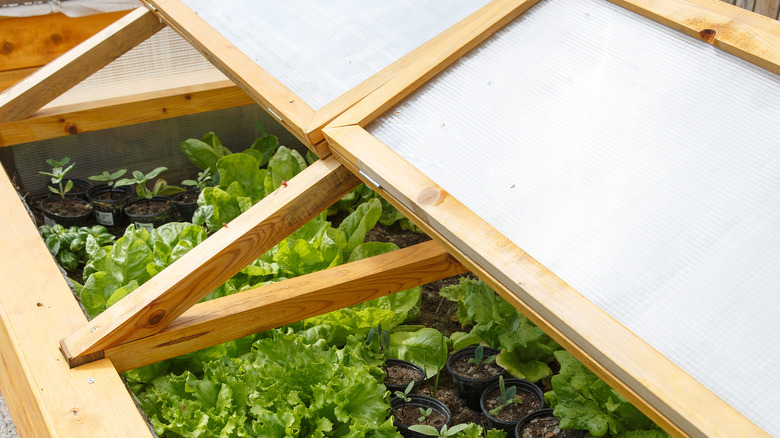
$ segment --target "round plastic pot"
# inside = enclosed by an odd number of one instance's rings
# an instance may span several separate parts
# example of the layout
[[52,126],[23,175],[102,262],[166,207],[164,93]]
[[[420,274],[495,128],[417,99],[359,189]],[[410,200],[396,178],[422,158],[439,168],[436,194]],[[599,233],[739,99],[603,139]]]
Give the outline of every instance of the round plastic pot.
[[[92,188],[93,184],[87,180],[77,179],[68,179],[73,182],[73,186],[71,190],[66,193],[66,197],[84,199],[82,200],[87,200],[87,194],[88,190]],[[59,189],[58,185],[50,184],[48,186],[55,189]],[[63,183],[67,183],[66,179]]]
[[[417,394],[409,395],[410,401],[406,402],[402,399],[397,397],[393,397],[390,402],[392,410],[403,407],[411,409],[415,412],[419,412],[419,408],[427,409],[431,408],[445,417],[445,425],[449,425],[451,418],[451,412],[442,402],[434,398]],[[430,436],[409,429],[410,425],[406,425],[394,419],[394,425],[404,438],[430,438]]]
[[[83,214],[76,216],[64,216],[49,210],[50,203],[59,199],[59,196],[50,196],[40,201],[40,207],[44,216],[44,221],[46,225],[50,225],[59,224],[65,227],[76,226],[80,227],[86,225],[92,212],[91,208]],[[72,202],[77,202],[89,206],[88,202],[79,198],[67,198]]]
[[95,219],[96,223],[107,227],[121,227],[128,224],[128,219],[123,210],[129,203],[133,201],[135,192],[130,186],[111,187],[106,185],[92,187],[87,193],[87,197],[95,212]]
[[[480,399],[480,409],[487,419],[488,427],[494,429],[499,429],[505,431],[509,437],[513,436],[518,423],[522,418],[519,418],[515,421],[506,421],[496,418],[489,414],[489,410],[486,405],[488,394],[499,388],[499,384],[497,383],[485,389]],[[544,395],[542,391],[539,387],[532,383],[522,379],[511,378],[504,379],[505,389],[513,386],[517,387],[517,395],[521,396],[528,393],[536,397],[540,403],[540,409],[544,407]]]
[[195,211],[198,207],[197,201],[187,202],[183,202],[179,200],[184,196],[188,194],[194,193],[198,194],[200,192],[196,187],[195,189],[191,189],[173,196],[172,197],[176,211],[178,214],[181,221],[187,222],[191,222],[193,215]]
[[[410,393],[415,392],[420,383],[424,380],[425,372],[421,367],[411,362],[399,359],[386,359],[385,363],[386,367],[391,366],[398,366],[413,370],[416,372],[419,377],[414,379],[414,383]],[[396,383],[389,383],[385,380],[385,385],[392,395],[396,391],[404,391],[410,382]]]
[[[145,228],[149,231],[173,220],[175,214],[173,202],[169,197],[154,197],[150,199],[140,199],[132,202],[125,207],[124,211],[127,216],[136,226]],[[133,206],[140,204],[149,202],[154,203],[163,203],[168,206],[156,213],[150,214],[140,214],[132,213]]]
[[[534,419],[539,418],[555,418],[553,414],[554,409],[550,408],[545,408],[534,411],[528,414],[520,420],[517,424],[515,431],[515,438],[522,438],[522,432],[525,426],[529,423]],[[583,438],[585,434],[585,430],[567,430],[572,434],[568,436],[576,438]]]
[[[467,346],[452,353],[447,359],[446,366],[453,379],[458,395],[465,400],[465,404],[475,410],[480,410],[480,398],[485,389],[493,384],[498,382],[500,376],[505,374],[505,370],[502,369],[501,373],[489,378],[481,379],[474,379],[457,374],[453,369],[454,364],[463,359],[474,358],[476,346]],[[483,347],[483,357],[487,357],[499,354],[500,351],[489,347]]]

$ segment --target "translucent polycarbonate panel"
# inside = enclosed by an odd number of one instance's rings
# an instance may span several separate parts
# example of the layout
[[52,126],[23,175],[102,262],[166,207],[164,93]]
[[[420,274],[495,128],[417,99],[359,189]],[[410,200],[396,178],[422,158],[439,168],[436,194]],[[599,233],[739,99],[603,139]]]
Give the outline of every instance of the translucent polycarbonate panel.
[[171,28],[166,27],[145,41],[136,46],[53,101],[51,105],[58,105],[78,103],[113,97],[132,95],[168,88],[173,88],[228,79],[192,46]]
[[544,0],[368,127],[370,132],[577,290],[772,435],[780,436],[780,373],[780,355],[774,347],[780,338],[780,97],[780,77],[708,45],[603,0]]
[[290,0],[282,2],[258,2],[254,0],[184,0],[182,1],[236,46],[315,110],[320,108],[484,5],[488,0]]

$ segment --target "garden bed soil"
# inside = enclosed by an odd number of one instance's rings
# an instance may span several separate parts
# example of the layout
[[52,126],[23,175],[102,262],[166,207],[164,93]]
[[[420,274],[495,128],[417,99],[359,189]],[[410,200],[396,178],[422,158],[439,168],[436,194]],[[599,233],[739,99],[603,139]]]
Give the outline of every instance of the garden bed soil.
[[429,425],[438,428],[442,427],[446,422],[446,417],[439,412],[432,410],[429,416],[421,421],[420,422],[421,414],[418,407],[407,407],[403,406],[393,410],[393,415],[397,421],[406,426],[421,425]]
[[582,435],[580,431],[564,429],[558,428],[559,420],[554,417],[539,417],[532,419],[525,424],[520,431],[518,438],[578,438]]
[[47,201],[47,210],[60,216],[69,217],[78,217],[88,213],[92,208],[89,204],[82,203],[70,198],[57,198],[53,197]]
[[171,201],[169,200],[148,199],[146,200],[139,201],[125,208],[128,213],[139,216],[144,216],[153,215],[165,211],[171,207]]
[[494,362],[486,363],[479,365],[475,365],[468,361],[472,358],[464,357],[451,363],[451,367],[456,375],[476,380],[487,379],[498,375],[504,370]]
[[[510,422],[515,421],[519,421],[526,415],[542,408],[541,402],[536,395],[517,386],[516,398],[521,398],[523,402],[517,403],[512,403],[504,407],[493,417],[502,421]],[[487,394],[482,397],[486,397],[484,402],[486,410],[491,411],[502,404],[497,400],[501,394],[499,388],[487,389]]]

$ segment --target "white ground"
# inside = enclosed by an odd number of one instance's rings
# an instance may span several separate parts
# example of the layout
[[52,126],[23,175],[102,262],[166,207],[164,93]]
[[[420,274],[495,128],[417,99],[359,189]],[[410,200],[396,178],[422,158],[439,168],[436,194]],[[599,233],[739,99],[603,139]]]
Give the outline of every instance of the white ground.
[[4,401],[0,393],[0,438],[17,438],[18,436],[15,430],[15,428],[12,422]]

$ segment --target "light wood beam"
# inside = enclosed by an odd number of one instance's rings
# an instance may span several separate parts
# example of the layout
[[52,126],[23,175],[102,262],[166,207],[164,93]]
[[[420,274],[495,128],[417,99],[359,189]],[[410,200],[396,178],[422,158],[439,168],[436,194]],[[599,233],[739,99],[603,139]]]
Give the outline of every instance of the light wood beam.
[[435,242],[429,241],[420,244],[250,290],[195,305],[157,334],[106,349],[106,355],[120,372],[136,368],[213,345],[299,321],[314,316],[466,272],[466,268]]
[[150,11],[143,7],[139,7],[122,18],[16,84],[0,94],[0,123],[24,119],[63,93],[164,27],[158,18]]
[[154,334],[162,330],[172,321],[277,243],[331,205],[359,184],[359,179],[334,159],[317,160],[286,184],[270,194],[136,290],[61,341],[61,350],[72,367],[103,357],[106,348]]

